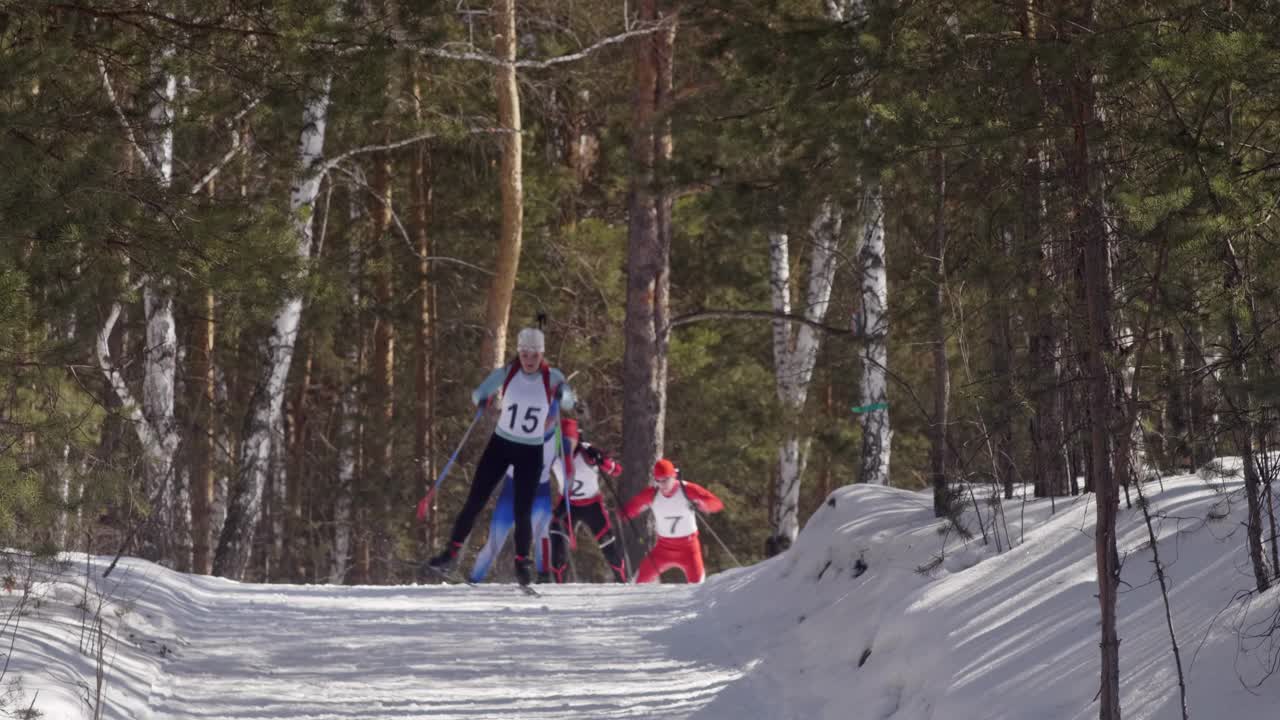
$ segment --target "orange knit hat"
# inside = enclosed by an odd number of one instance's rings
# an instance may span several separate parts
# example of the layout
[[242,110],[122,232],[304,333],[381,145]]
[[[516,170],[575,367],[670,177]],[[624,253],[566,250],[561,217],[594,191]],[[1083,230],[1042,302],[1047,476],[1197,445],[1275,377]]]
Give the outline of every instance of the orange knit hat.
[[676,477],[676,470],[674,466],[669,460],[662,458],[655,463],[653,473],[655,478]]

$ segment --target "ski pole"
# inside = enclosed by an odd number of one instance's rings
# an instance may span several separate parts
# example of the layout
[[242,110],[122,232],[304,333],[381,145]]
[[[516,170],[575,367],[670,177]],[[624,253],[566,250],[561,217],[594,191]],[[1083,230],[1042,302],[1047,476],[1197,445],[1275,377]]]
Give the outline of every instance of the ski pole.
[[741,564],[717,534],[711,525],[707,514],[698,509],[697,505],[690,500],[685,487],[685,482],[677,469],[677,479],[680,484],[682,493],[694,511],[703,518],[705,527],[710,531],[714,538],[737,567],[742,568]]
[[612,479],[605,474],[605,484],[613,497],[615,516],[619,519],[618,526],[618,540],[622,547],[622,553],[624,565],[624,571],[628,573],[629,582],[634,576],[630,567],[631,558],[623,527],[625,523],[631,529],[626,532],[634,532],[634,526],[631,519],[626,517],[622,513],[623,505],[616,490]]
[[420,501],[417,507],[416,516],[419,521],[424,521],[429,504],[431,499],[447,475],[472,431],[483,414],[487,406],[487,402],[479,406],[473,419],[465,432],[459,444],[448,460],[432,487]]
[[556,455],[561,461],[564,472],[566,487],[562,487],[562,498],[566,508],[567,537],[566,541],[569,551],[576,550],[576,542],[571,507],[569,500],[569,489],[572,484],[570,473],[571,457],[566,457],[564,444],[560,424],[561,419],[560,404],[564,383],[560,383],[555,389],[549,412],[549,416],[554,419],[554,426],[550,433],[544,436],[544,443],[554,437]]
[[708,516],[695,508],[695,511],[703,517],[705,526],[712,534],[718,543],[729,557],[735,564],[739,568],[743,567],[742,565],[728,548],[715,531],[711,525]]

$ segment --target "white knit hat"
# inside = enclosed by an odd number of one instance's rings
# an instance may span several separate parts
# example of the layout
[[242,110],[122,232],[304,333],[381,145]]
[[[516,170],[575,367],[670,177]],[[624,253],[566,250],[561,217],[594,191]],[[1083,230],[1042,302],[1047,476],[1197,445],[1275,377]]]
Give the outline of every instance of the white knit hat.
[[545,351],[545,339],[542,331],[535,328],[523,328],[518,335],[517,347],[518,351],[532,351],[541,353]]

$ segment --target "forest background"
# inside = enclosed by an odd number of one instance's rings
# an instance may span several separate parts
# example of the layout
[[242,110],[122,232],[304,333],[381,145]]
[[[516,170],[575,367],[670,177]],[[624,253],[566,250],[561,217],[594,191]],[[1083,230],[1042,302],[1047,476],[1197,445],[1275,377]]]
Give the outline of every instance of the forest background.
[[[1192,469],[1219,455],[1242,455],[1250,517],[1246,542],[1259,592],[1272,585],[1279,565],[1271,488],[1275,477],[1277,184],[1280,179],[1280,5],[1262,0],[1009,2],[494,1],[32,2],[0,4],[0,400],[0,543],[18,549],[140,555],[180,569],[266,582],[406,583],[447,531],[487,432],[471,434],[424,524],[412,512],[474,419],[468,390],[512,353],[508,339],[545,313],[549,361],[573,376],[585,438],[622,458],[626,473],[605,494],[611,504],[638,491],[661,454],[726,501],[705,550],[710,572],[782,551],[833,487],[856,481],[933,489],[938,516],[949,516],[973,484],[1033,486],[1037,495],[1099,493],[1098,553],[1104,660],[1114,649],[1114,510],[1147,468]],[[581,580],[604,580],[606,571],[588,552],[574,570]],[[646,527],[623,526],[632,554],[644,548]]]

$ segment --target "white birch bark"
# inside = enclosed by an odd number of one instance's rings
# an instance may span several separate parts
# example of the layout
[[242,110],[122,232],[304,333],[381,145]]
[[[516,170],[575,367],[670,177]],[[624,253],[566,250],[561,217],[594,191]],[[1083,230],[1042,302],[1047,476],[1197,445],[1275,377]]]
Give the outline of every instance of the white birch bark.
[[54,535],[54,540],[58,550],[69,550],[68,546],[70,526],[70,520],[67,510],[69,506],[71,495],[71,478],[72,474],[71,459],[71,444],[64,444],[62,453],[62,457],[57,466],[58,479],[57,490],[60,501],[60,506],[55,520]]
[[892,433],[887,402],[888,356],[887,352],[888,308],[887,276],[885,262],[885,235],[882,191],[878,183],[869,183],[866,187],[863,206],[863,229],[856,254],[862,269],[861,303],[854,319],[854,334],[864,334],[863,371],[860,383],[860,413],[863,435],[862,462],[858,482],[889,485],[890,456]]
[[[800,429],[799,418],[803,411],[822,339],[814,326],[775,320],[773,324],[773,346],[776,390],[784,412],[785,432],[779,451],[779,481],[776,487],[772,523],[772,547],[783,551],[794,541],[799,529],[798,506],[803,473],[807,463],[810,437]],[[814,323],[821,323],[828,308],[834,277],[835,261],[843,223],[842,212],[829,200],[823,203],[811,225],[810,234],[812,248],[803,316]],[[773,310],[780,314],[791,314],[791,284],[789,262],[789,237],[785,234],[773,232],[770,236],[770,261]]]
[[[253,536],[260,518],[260,510],[272,443],[272,432],[282,411],[284,392],[303,307],[302,295],[294,295],[285,299],[277,312],[265,351],[265,365],[252,399],[246,434],[239,452],[239,473],[229,493],[226,520],[220,536],[214,563],[214,574],[235,579],[242,578],[249,559]],[[314,205],[321,184],[325,130],[329,107],[330,78],[326,78],[307,101],[303,116],[298,165],[291,188],[290,205],[291,229],[295,239],[297,256],[303,261],[303,273],[310,255],[314,229]]]
[[[145,455],[144,491],[153,515],[141,537],[141,554],[151,559],[176,562],[177,567],[186,569],[190,566],[189,504],[183,502],[184,493],[173,476],[174,460],[180,438],[174,408],[177,356],[177,343],[173,312],[173,296],[170,284],[162,277],[151,275],[142,279],[146,334],[141,407],[135,406],[133,397],[111,361],[107,341],[121,311],[117,302],[98,338],[99,365],[122,404],[133,422]],[[161,188],[168,190],[172,180],[174,144],[173,124],[177,82],[173,75],[157,67],[158,84],[153,93],[155,100],[149,110],[145,147],[133,144]],[[101,66],[104,84],[113,103],[117,100],[106,74],[105,66]],[[161,61],[173,56],[173,48],[166,48]]]
[[[862,213],[863,230],[860,235],[856,253],[862,272],[861,302],[852,322],[854,335],[865,334],[859,406],[865,409],[859,415],[863,433],[862,461],[858,481],[866,483],[888,485],[892,433],[887,403],[888,358],[886,339],[888,330],[887,277],[885,263],[885,234],[882,190],[877,179],[869,174],[859,179],[864,189]],[[836,22],[846,22],[856,16],[866,16],[865,0],[824,0],[824,9],[829,20]],[[874,129],[868,121],[867,131],[872,133]]]
[[[189,503],[183,501],[185,494],[174,474],[176,453],[179,442],[178,424],[174,413],[177,369],[177,340],[174,316],[174,298],[171,283],[158,276],[147,277],[143,289],[144,310],[146,325],[146,350],[144,358],[143,412],[161,442],[160,463],[154,470],[160,475],[152,480],[153,487],[161,489],[162,497],[158,497],[159,530],[172,541],[172,558],[180,569],[190,568]],[[158,182],[165,191],[171,187],[174,158],[174,126],[177,83],[175,75],[161,72],[157,98],[149,112],[151,134],[150,151]],[[161,60],[170,59],[175,51],[166,47]]]
[[[144,462],[145,490],[151,500],[160,500],[161,484],[172,466],[172,451],[176,448],[167,446],[167,440],[157,433],[156,426],[146,418],[142,405],[138,403],[110,357],[109,339],[122,311],[120,303],[114,303],[97,337],[96,352],[98,362],[111,388],[121,403],[121,412],[134,427],[142,449]],[[159,549],[152,540],[161,537],[163,532],[144,532],[142,539],[144,556],[158,557]],[[157,512],[165,505],[161,502]],[[151,528],[159,524],[152,523]]]
[[[1150,473],[1158,477],[1158,468],[1151,467],[1140,413],[1130,427],[1130,440],[1128,457],[1118,461],[1130,463],[1131,479],[1138,482],[1146,482]],[[1138,340],[1135,331],[1128,327],[1122,327],[1118,341],[1124,355],[1124,363],[1120,373],[1124,398],[1132,398],[1135,392],[1134,384],[1137,368],[1137,357],[1133,349]]]

